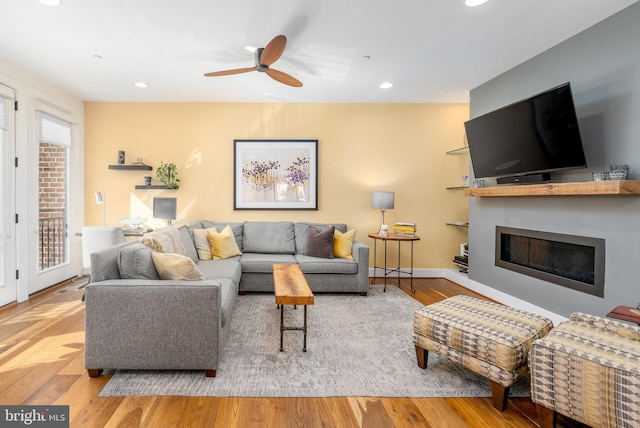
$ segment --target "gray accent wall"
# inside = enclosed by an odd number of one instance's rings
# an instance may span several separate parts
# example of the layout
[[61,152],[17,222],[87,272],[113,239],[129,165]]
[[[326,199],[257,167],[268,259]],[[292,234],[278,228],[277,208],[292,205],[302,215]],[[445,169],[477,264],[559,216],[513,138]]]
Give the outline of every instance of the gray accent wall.
[[[640,301],[640,195],[634,196],[492,197],[469,197],[469,239],[470,255],[469,278],[473,280],[563,316],[578,311],[604,316],[617,305],[637,306]],[[552,173],[552,180],[561,182],[590,181],[592,172],[608,171],[610,164],[630,164],[630,179],[640,179],[640,2],[635,4],[560,44],[472,90],[470,101],[471,118],[567,82],[571,82],[588,168]],[[494,266],[495,230],[496,225],[592,237],[605,239],[605,274],[604,299]]]

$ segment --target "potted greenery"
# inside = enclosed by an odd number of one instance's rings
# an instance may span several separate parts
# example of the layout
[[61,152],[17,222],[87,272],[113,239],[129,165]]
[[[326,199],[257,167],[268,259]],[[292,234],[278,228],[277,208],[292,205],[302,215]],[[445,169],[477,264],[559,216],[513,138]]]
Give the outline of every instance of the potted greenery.
[[170,188],[177,188],[181,180],[177,177],[177,168],[176,164],[172,163],[166,163],[166,164],[161,161],[161,165],[157,169],[157,177],[160,182],[166,185]]

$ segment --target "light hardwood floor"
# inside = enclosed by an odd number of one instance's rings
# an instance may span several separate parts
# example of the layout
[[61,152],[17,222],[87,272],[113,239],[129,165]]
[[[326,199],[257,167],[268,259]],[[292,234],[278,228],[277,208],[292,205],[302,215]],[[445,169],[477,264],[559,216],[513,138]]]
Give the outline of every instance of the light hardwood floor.
[[[0,405],[69,405],[71,427],[358,427],[538,427],[535,407],[529,398],[511,398],[505,412],[499,412],[492,407],[490,398],[374,398],[352,397],[314,398],[146,397],[96,397],[110,378],[109,374],[96,378],[89,378],[84,367],[84,304],[81,300],[83,291],[77,288],[80,283],[66,282],[32,296],[28,302],[8,305],[0,309]],[[417,292],[412,296],[425,305],[457,294],[478,295],[445,279],[413,279]],[[558,426],[574,426],[571,421],[561,420]],[[408,284],[404,279],[401,288],[410,295]]]

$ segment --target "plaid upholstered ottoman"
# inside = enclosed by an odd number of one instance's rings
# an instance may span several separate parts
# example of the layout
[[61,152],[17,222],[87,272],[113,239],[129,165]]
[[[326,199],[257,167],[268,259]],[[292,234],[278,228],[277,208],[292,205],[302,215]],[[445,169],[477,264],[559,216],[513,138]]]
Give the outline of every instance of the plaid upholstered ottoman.
[[554,427],[557,413],[562,414],[592,427],[640,427],[640,326],[582,313],[573,313],[568,321],[562,323],[544,338],[534,341],[531,347],[529,361],[531,376],[532,401],[537,405],[542,427]]
[[413,332],[418,366],[426,369],[429,351],[458,363],[470,370],[488,378],[492,384],[493,404],[495,408],[501,411],[505,410],[510,386],[520,377],[528,373],[527,359],[531,344],[534,340],[545,336],[552,328],[552,321],[541,316],[487,301],[467,296],[455,296],[414,311]]

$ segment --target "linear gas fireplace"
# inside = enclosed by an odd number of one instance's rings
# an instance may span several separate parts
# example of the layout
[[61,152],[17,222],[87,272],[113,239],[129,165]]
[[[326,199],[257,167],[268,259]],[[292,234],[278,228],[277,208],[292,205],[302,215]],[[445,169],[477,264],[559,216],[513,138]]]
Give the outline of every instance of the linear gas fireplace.
[[573,289],[601,297],[604,297],[604,285],[605,243],[604,239],[570,235],[514,228],[496,226],[496,243],[495,264],[500,267]]

